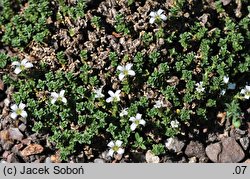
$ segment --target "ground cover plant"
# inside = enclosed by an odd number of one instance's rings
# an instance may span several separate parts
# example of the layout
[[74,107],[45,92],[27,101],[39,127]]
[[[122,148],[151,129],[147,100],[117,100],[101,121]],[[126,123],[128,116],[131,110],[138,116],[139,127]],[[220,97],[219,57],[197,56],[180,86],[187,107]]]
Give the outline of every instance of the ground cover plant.
[[[249,73],[250,61],[250,2],[246,0],[142,0],[94,0],[0,0],[0,102],[1,136],[0,151],[2,162],[149,162],[240,162],[249,161],[250,111],[249,101],[250,95]],[[228,157],[215,157],[211,150],[216,143],[222,144],[222,154]],[[226,143],[230,143],[230,150],[239,151],[232,154],[227,151]]]

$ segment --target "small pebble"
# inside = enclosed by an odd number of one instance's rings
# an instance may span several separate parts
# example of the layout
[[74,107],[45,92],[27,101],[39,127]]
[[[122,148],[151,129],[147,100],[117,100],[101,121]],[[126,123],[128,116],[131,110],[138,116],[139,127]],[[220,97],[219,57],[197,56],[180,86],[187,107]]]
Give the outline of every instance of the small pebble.
[[44,162],[45,163],[52,163],[52,162],[50,158],[51,157],[46,157],[46,158]]
[[8,151],[9,150],[13,147],[14,143],[10,141],[6,141],[3,145],[3,149]]
[[18,126],[20,127],[18,127],[20,131],[24,132],[26,129],[26,125],[22,123],[22,124]]
[[94,163],[104,163],[106,162],[102,159],[98,158],[94,160]]
[[249,145],[250,142],[248,137],[242,137],[244,138],[240,138],[240,140],[239,140],[241,145],[245,151],[248,149]]
[[197,158],[195,157],[191,157],[190,159],[189,157],[189,162],[187,163],[197,163]]

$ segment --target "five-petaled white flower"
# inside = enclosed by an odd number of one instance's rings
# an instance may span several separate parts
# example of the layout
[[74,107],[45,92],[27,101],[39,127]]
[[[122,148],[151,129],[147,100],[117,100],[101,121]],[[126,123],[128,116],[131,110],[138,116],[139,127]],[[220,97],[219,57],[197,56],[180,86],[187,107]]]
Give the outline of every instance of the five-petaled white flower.
[[174,120],[170,122],[172,128],[178,128],[179,126],[179,122],[176,120]]
[[15,104],[11,106],[12,112],[10,116],[12,117],[10,118],[16,119],[18,115],[19,116],[22,116],[20,117],[26,118],[27,116],[27,112],[23,109],[27,106],[21,102],[18,106]]
[[57,101],[61,101],[66,104],[67,102],[67,100],[64,96],[65,90],[61,90],[59,93],[53,92],[51,94],[52,99],[51,102],[53,104]]
[[130,127],[133,132],[139,124],[144,125],[145,125],[146,121],[142,119],[141,118],[142,114],[137,113],[135,117],[130,117],[129,121],[132,121],[132,123]]
[[102,94],[102,86],[101,88],[95,89],[94,88],[95,98],[100,98],[104,97],[104,94]]
[[162,105],[164,105],[162,100],[159,100],[155,101],[154,109],[155,108],[160,108],[164,106]]
[[245,99],[249,99],[250,97],[250,86],[246,85],[244,89],[242,89],[240,93],[243,94]]
[[200,83],[196,83],[197,88],[196,86],[196,88],[197,92],[201,93],[202,92],[206,89],[203,87],[203,82],[198,82]]
[[168,18],[163,14],[161,14],[165,11],[161,9],[160,8],[157,12],[153,12],[155,11],[150,12],[149,17],[150,15],[150,18],[149,23],[152,24],[156,21],[156,22],[162,20],[164,21]]
[[14,72],[16,74],[18,74],[22,71],[28,68],[34,67],[33,66],[33,64],[29,62],[28,61],[26,58],[22,60],[21,63],[17,61],[12,62],[12,65],[17,67],[15,68]]
[[134,64],[129,63],[124,66],[119,65],[117,68],[120,72],[119,76],[119,80],[123,81],[121,80],[123,80],[125,76],[132,75],[130,76],[135,76],[135,72],[132,70],[131,69],[133,65]]
[[112,157],[114,153],[116,153],[122,155],[124,153],[124,149],[121,148],[121,146],[123,142],[119,140],[118,139],[115,143],[114,141],[109,142],[107,146],[111,148],[110,149],[108,153],[109,154],[107,155]]
[[114,101],[115,102],[121,101],[120,100],[120,94],[121,90],[117,90],[114,94],[114,92],[110,90],[109,89],[108,94],[111,96],[105,100],[107,101],[105,102],[109,103]]
[[121,117],[128,115],[128,110],[127,112],[128,108],[124,108],[124,110],[123,108],[119,115]]

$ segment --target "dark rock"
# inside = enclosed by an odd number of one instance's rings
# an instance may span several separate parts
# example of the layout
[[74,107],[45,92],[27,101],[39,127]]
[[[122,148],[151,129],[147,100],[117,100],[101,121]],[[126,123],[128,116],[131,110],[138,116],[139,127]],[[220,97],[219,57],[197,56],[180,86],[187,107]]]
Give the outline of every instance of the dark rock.
[[241,145],[245,151],[247,150],[249,146],[249,142],[250,142],[248,137],[242,137],[244,138],[240,138],[240,140],[239,140]]
[[34,155],[31,155],[27,158],[29,158],[30,162],[34,162],[36,159]]
[[194,157],[201,158],[199,157],[204,157],[205,155],[205,149],[202,143],[201,143],[197,141],[191,141],[187,146],[185,152],[185,153],[189,158]]
[[141,152],[133,152],[132,154],[132,158],[135,163],[144,163],[146,161],[145,154]]
[[13,147],[14,143],[10,141],[6,141],[3,145],[3,149],[5,150],[9,150]]
[[21,141],[23,139],[23,135],[19,130],[18,128],[11,128],[7,131],[9,131],[9,135],[10,139],[17,140]]
[[206,149],[206,153],[210,160],[217,163],[236,163],[241,161],[245,156],[244,152],[240,146],[236,141],[234,138],[230,137],[226,138],[223,138],[222,141],[214,144],[209,145]]
[[9,155],[8,154],[7,161],[9,163],[20,163],[20,162],[14,153],[13,153]]
[[15,154],[19,154],[20,153],[20,149],[22,149],[23,145],[24,144],[16,144],[12,149],[11,151]]

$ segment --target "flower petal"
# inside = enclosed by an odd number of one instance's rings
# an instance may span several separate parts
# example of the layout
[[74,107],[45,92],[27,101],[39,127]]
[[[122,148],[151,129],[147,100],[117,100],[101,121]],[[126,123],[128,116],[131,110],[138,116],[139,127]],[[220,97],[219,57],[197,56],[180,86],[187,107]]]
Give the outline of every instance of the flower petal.
[[143,114],[137,113],[136,115],[136,119],[140,120],[142,115]]
[[144,120],[140,120],[140,122],[139,123],[144,126],[146,123],[146,121]]
[[117,68],[117,70],[122,71],[124,71],[124,67],[119,65]]
[[119,148],[117,152],[118,154],[122,155],[124,153],[124,149],[120,148]]
[[21,61],[21,65],[25,66],[25,64],[29,61],[25,58]]
[[120,73],[119,76],[118,76],[120,81],[122,81],[125,76],[125,74],[124,73]]
[[61,90],[59,94],[60,97],[63,97],[64,96],[65,90]]
[[135,117],[130,117],[129,120],[130,121],[134,122],[135,121]]
[[150,12],[149,16],[154,17],[156,16],[156,12],[152,12],[154,11]]
[[122,90],[118,90],[115,92],[115,96],[119,97],[119,95],[121,91]]
[[20,115],[24,118],[26,118],[28,116],[26,111],[23,110]]
[[51,101],[52,104],[55,104],[56,100],[54,97]]
[[125,68],[126,70],[130,70],[132,68],[133,64],[131,63],[127,63],[129,64],[126,64]]
[[240,92],[240,94],[245,94],[246,92],[245,88],[244,90],[243,88]]
[[160,17],[163,21],[167,20],[167,17],[163,14],[161,14]]
[[112,157],[114,153],[114,150],[112,149],[110,149],[107,155]]
[[136,129],[137,125],[138,124],[132,123],[130,127],[131,130],[134,131]]
[[155,19],[153,16],[151,19],[150,17],[149,23],[152,24],[154,23]]
[[14,66],[20,66],[21,65],[20,62],[16,61],[14,61],[14,63],[13,61],[11,65]]
[[115,94],[113,91],[109,90],[108,93],[112,98]]
[[113,97],[110,97],[106,99],[106,102],[109,103],[113,101]]
[[10,117],[13,119],[16,119],[18,115],[16,114],[18,113],[15,112],[11,113]]
[[106,145],[111,148],[115,146],[114,142],[112,141],[111,141]]
[[64,96],[61,101],[66,104],[67,102],[67,100]]
[[128,73],[129,75],[134,76],[135,76],[135,72],[133,70],[129,70]]
[[121,140],[117,140],[115,143],[116,146],[120,147],[121,146],[123,142]]
[[157,15],[161,15],[164,11],[165,10],[160,9],[157,11]]
[[23,109],[22,110],[27,106],[21,102],[19,105],[19,109]]
[[31,63],[27,63],[23,66],[25,66],[25,68],[29,68],[33,67],[33,64]]
[[58,93],[54,92],[53,93],[52,91],[51,96],[56,99],[59,97]]
[[229,81],[229,77],[225,76],[223,77],[223,81],[226,85]]
[[250,91],[250,86],[245,86],[245,88],[249,93]]
[[16,67],[16,69],[14,71],[15,74],[18,74],[22,71],[20,67]]
[[16,111],[18,108],[19,107],[15,104],[10,107],[13,111]]

